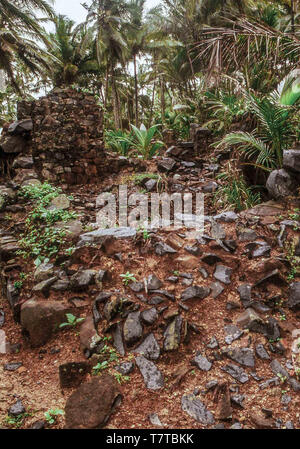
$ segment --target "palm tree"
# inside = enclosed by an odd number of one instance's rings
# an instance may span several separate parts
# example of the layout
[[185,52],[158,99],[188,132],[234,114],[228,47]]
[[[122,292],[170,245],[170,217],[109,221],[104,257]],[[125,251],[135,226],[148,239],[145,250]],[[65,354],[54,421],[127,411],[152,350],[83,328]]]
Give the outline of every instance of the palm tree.
[[90,73],[98,73],[98,65],[93,50],[93,32],[83,24],[74,29],[75,22],[60,14],[54,21],[55,25],[55,33],[50,34],[51,43],[53,43],[51,53],[55,56],[56,60],[52,70],[52,77],[56,86],[69,85],[79,80],[81,76]]
[[137,63],[137,58],[143,50],[145,45],[145,41],[147,37],[148,31],[143,21],[144,5],[145,7],[146,0],[129,0],[128,5],[128,9],[130,16],[130,21],[132,26],[130,27],[128,35],[128,41],[130,49],[130,53],[133,60],[134,70],[135,94],[135,118],[136,126],[139,127],[139,119],[138,96],[138,86]]
[[289,119],[292,108],[300,99],[300,92],[299,71],[294,71],[279,84],[277,89],[261,100],[248,92],[244,92],[244,96],[249,103],[249,109],[256,118],[258,125],[257,129],[253,133],[241,132],[235,132],[227,134],[218,144],[217,147],[230,147],[235,144],[238,149],[245,152],[247,157],[252,161],[254,157],[256,161],[250,164],[269,172],[275,168],[282,168],[283,151],[288,148],[294,136],[292,125]]
[[127,6],[124,0],[93,0],[90,7],[86,6],[88,13],[86,20],[86,24],[92,24],[91,28],[95,35],[96,51],[97,60],[100,65],[105,60],[106,69],[105,107],[107,106],[109,85],[109,76],[111,79],[111,83],[113,102],[114,119],[116,128],[121,128],[120,103],[116,81],[116,76],[115,71],[118,63],[125,66],[126,56],[128,52],[128,46],[124,36],[124,30],[125,20],[128,16]]
[[47,61],[48,53],[38,45],[38,41],[42,41],[48,46],[48,42],[44,30],[40,25],[40,19],[38,19],[38,13],[44,13],[49,18],[54,16],[53,10],[46,0],[21,0],[17,2],[10,0],[0,0],[0,67],[6,74],[14,88],[19,91],[19,88],[16,81],[14,64],[17,59],[21,61],[34,73],[41,74],[44,68],[50,69]]

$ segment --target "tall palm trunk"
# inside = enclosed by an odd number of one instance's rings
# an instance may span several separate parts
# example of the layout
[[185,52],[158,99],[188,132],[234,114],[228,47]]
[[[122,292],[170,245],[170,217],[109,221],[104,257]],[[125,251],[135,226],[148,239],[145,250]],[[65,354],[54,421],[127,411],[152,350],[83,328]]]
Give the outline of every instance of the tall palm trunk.
[[153,88],[152,96],[151,107],[149,119],[149,122],[148,127],[150,128],[152,125],[153,113],[154,109],[155,95],[156,85],[156,81],[154,81]]
[[291,0],[291,19],[292,33],[295,34],[295,8],[297,1],[295,2],[295,0]]
[[106,71],[105,88],[105,97],[104,106],[106,110],[108,98],[109,79],[109,64],[107,64]]
[[165,97],[165,85],[163,76],[160,77],[161,96],[161,109],[162,121],[164,124],[165,120],[165,112],[166,108]]
[[114,69],[112,69],[112,89],[113,105],[113,109],[115,125],[116,129],[121,129],[120,108],[118,96],[117,88],[116,84],[115,77]]
[[134,72],[135,90],[135,119],[136,125],[138,128],[139,124],[139,120],[138,101],[138,87],[137,68],[137,64],[136,55],[135,53],[133,58],[134,62]]

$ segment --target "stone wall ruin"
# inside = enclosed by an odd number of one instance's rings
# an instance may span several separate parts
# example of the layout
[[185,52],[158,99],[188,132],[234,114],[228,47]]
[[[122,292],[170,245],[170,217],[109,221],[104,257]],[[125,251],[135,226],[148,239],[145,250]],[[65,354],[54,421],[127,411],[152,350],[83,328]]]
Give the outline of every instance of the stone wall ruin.
[[32,141],[32,152],[35,168],[42,179],[69,184],[82,184],[90,181],[102,172],[105,159],[103,140],[103,112],[93,96],[84,94],[71,89],[55,89],[48,95],[32,103],[30,114],[33,122]]

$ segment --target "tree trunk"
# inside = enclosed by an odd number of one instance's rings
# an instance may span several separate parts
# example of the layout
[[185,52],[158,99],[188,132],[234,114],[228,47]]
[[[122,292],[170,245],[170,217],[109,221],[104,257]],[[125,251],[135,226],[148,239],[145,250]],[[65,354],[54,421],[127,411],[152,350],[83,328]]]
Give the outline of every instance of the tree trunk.
[[165,120],[165,112],[166,108],[165,101],[165,85],[164,80],[162,75],[160,79],[161,95],[161,109],[162,121],[164,124]]
[[138,102],[138,86],[137,71],[137,67],[136,54],[134,54],[134,72],[135,90],[135,119],[136,127],[139,127],[139,119]]
[[108,95],[109,79],[109,64],[107,64],[106,71],[105,89],[105,96],[104,107],[106,110],[107,105]]
[[148,127],[150,128],[152,125],[153,113],[154,109],[155,95],[156,85],[156,81],[154,81],[153,88],[152,99],[151,103],[151,107],[149,121]]
[[296,3],[295,5],[295,0],[291,0],[291,21],[292,33],[295,34],[295,7]]
[[114,115],[115,127],[117,130],[121,128],[120,123],[120,114],[118,97],[115,79],[114,73],[114,69],[112,69],[112,87],[113,107],[113,111]]

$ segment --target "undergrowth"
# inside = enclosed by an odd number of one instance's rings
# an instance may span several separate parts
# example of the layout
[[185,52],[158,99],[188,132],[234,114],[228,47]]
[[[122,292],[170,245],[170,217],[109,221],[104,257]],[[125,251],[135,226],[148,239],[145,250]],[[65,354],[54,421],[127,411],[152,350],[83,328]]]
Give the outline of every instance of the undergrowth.
[[46,182],[44,184],[38,185],[31,185],[23,187],[19,193],[20,197],[33,201],[35,205],[33,209],[28,215],[25,222],[27,228],[19,241],[21,249],[17,254],[20,255],[26,259],[31,257],[35,258],[37,266],[46,259],[49,259],[54,256],[59,252],[61,246],[66,242],[67,231],[58,227],[51,226],[59,222],[67,223],[69,221],[77,218],[77,214],[71,211],[58,209],[50,209],[48,208],[54,198],[57,198],[61,193],[61,189],[52,186]]

